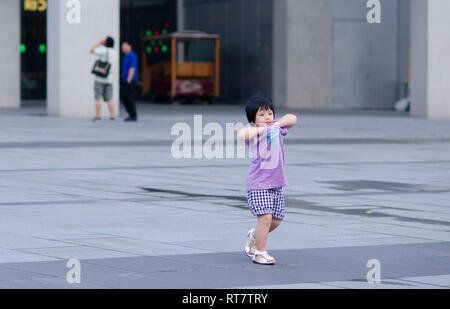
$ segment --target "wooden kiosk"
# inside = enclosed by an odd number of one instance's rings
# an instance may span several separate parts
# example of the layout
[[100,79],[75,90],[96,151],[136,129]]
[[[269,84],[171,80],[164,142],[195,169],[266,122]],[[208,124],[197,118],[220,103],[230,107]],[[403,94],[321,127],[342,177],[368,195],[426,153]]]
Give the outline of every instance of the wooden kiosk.
[[[178,32],[169,34],[148,36],[143,38],[142,46],[143,80],[142,94],[146,95],[150,93],[157,98],[169,98],[173,103],[178,99],[192,99],[197,98],[209,103],[220,95],[220,36],[216,34],[209,34],[201,32]],[[214,41],[214,62],[187,62],[189,53],[189,43],[195,41],[209,41]],[[163,40],[165,51],[169,51],[170,61],[157,61],[150,65],[148,63],[147,53],[152,47],[148,44]],[[179,42],[184,42],[184,62],[177,61],[177,47]],[[159,51],[159,46],[154,46],[155,50]]]

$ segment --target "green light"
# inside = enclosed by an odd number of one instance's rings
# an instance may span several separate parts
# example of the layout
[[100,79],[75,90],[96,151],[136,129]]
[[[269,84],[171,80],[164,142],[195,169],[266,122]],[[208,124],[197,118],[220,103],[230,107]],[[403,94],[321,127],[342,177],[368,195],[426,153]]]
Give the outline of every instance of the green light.
[[149,29],[146,33],[147,36],[152,36],[152,31],[150,30]]
[[163,41],[158,41],[158,45],[161,46],[163,45]]
[[157,45],[156,44],[156,41],[153,40],[149,43],[153,46]]
[[26,51],[26,45],[22,43],[21,45],[20,43],[20,53],[25,53]]
[[148,46],[146,49],[146,51],[148,54],[152,53],[152,47]]
[[40,44],[38,48],[40,53],[46,53],[46,44]]
[[163,53],[167,53],[168,50],[168,46],[167,45],[163,45],[162,47],[162,51]]
[[167,29],[163,29],[165,30],[162,30],[162,34],[167,34],[168,33]]

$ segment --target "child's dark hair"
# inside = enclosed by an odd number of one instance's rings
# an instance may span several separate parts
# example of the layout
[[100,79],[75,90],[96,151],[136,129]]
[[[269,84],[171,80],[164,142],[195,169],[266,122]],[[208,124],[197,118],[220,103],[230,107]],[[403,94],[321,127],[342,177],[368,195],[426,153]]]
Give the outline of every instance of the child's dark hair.
[[248,102],[246,108],[246,112],[247,118],[249,123],[254,124],[255,122],[257,112],[262,108],[264,109],[262,110],[271,110],[273,113],[275,118],[275,110],[273,104],[269,98],[261,97],[254,97]]

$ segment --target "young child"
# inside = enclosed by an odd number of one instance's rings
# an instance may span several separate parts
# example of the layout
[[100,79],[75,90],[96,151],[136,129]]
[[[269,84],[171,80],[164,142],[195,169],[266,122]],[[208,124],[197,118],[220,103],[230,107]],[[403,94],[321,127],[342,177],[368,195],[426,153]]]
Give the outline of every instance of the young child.
[[284,172],[284,153],[282,136],[286,136],[289,129],[295,126],[297,122],[297,116],[290,114],[286,115],[279,120],[275,120],[275,110],[271,101],[266,98],[257,97],[250,100],[246,108],[247,119],[252,126],[239,130],[239,139],[246,142],[249,146],[251,161],[247,179],[247,196],[248,204],[253,215],[258,217],[256,227],[248,232],[245,253],[255,263],[265,265],[273,265],[277,261],[268,254],[266,246],[268,234],[276,229],[281,223],[285,215],[285,203],[282,188],[288,185]]

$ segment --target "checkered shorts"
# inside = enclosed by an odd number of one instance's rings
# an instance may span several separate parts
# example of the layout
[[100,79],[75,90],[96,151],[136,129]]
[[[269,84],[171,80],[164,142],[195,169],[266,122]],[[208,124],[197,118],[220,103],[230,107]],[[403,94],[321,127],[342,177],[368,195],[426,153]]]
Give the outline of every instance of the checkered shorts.
[[283,193],[281,188],[274,188],[276,189],[260,190],[251,190],[247,192],[247,200],[251,211],[254,216],[258,216],[272,214],[272,217],[278,220],[283,220],[285,216],[285,202]]

